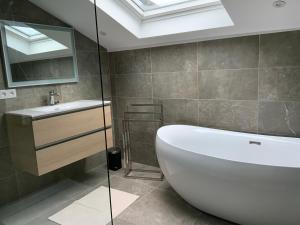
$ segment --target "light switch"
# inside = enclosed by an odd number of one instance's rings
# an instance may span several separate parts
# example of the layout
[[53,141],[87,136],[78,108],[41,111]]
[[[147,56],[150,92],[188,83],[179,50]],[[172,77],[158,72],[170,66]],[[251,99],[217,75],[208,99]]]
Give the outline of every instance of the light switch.
[[8,89],[4,90],[0,90],[0,99],[4,99],[15,98],[17,97],[16,90],[17,89]]

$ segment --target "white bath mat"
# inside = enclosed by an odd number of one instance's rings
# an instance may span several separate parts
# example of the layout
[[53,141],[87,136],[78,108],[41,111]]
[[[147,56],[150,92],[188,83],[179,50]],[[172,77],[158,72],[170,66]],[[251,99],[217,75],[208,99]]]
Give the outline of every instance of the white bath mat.
[[[101,187],[93,191],[82,198],[72,203],[72,204],[50,217],[48,219],[52,221],[62,225],[107,225],[110,221],[109,196],[109,188],[102,186]],[[135,195],[125,192],[114,189],[111,189],[112,210],[113,218],[117,217],[117,216],[135,201],[139,196]]]

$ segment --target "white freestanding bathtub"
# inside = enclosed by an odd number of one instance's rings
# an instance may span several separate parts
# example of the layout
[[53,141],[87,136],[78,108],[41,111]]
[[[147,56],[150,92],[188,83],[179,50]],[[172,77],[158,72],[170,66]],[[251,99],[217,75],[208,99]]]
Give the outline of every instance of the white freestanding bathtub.
[[193,126],[177,125],[171,125],[159,128],[156,138],[156,148],[159,164],[166,178],[172,187],[188,202],[203,211],[240,224],[253,225],[300,225],[300,139],[242,133]]

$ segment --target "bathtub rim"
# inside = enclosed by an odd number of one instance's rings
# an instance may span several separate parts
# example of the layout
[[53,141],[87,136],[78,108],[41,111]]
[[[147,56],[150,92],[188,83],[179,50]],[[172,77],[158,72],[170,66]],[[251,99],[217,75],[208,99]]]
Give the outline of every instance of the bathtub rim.
[[160,136],[159,135],[159,131],[166,127],[171,127],[175,126],[178,127],[182,126],[187,127],[202,128],[210,130],[221,131],[226,132],[243,134],[247,134],[264,137],[270,137],[283,139],[289,139],[287,140],[293,139],[299,141],[299,146],[300,144],[300,138],[294,137],[276,136],[272,135],[268,135],[251,133],[234,131],[225,130],[206,127],[197,126],[189,125],[183,125],[178,124],[174,125],[168,125],[160,127],[157,131],[156,136],[155,146],[157,154],[159,154],[157,148],[157,138],[166,145],[173,147],[171,148],[175,148],[178,150],[186,152],[190,154],[197,154],[202,156],[203,157],[207,157],[212,159],[223,160],[233,163],[243,164],[261,166],[269,167],[273,167],[285,169],[300,169],[300,161],[298,166],[294,166],[284,165],[286,166],[281,165],[267,164],[258,163],[241,161],[230,159],[214,156],[208,155],[201,153],[197,153],[192,151],[187,148],[186,149],[167,142]]
[[191,127],[201,128],[205,129],[218,131],[225,132],[233,133],[238,134],[245,134],[258,136],[263,137],[268,137],[284,139],[290,139],[299,140],[300,142],[300,137],[291,136],[283,135],[270,134],[262,133],[258,133],[247,131],[238,131],[215,128],[208,127],[202,126],[193,125],[179,124],[170,124],[160,127],[157,131],[157,133],[160,132],[158,131],[167,127],[178,127],[176,126]]

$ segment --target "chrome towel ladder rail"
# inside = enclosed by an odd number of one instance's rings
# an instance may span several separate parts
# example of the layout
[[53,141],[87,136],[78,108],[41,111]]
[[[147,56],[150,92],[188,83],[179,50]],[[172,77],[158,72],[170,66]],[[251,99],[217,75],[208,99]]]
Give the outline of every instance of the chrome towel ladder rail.
[[[124,158],[125,173],[125,177],[130,178],[138,179],[153,180],[159,180],[159,181],[163,180],[164,176],[161,170],[139,169],[133,168],[132,163],[131,151],[130,130],[130,123],[137,123],[141,122],[158,123],[158,127],[163,126],[163,108],[162,104],[131,104],[130,107],[140,108],[141,107],[152,107],[154,111],[131,111],[128,106],[126,111],[124,112],[123,127],[123,132],[122,136],[123,140]],[[147,176],[139,176],[131,175],[130,176],[131,172],[135,172],[150,173],[154,174],[155,173],[159,173],[159,178]],[[152,117],[148,119],[138,118],[131,118],[131,116],[137,116],[135,115],[144,116],[146,115]],[[159,112],[155,112],[155,108],[159,108]]]

